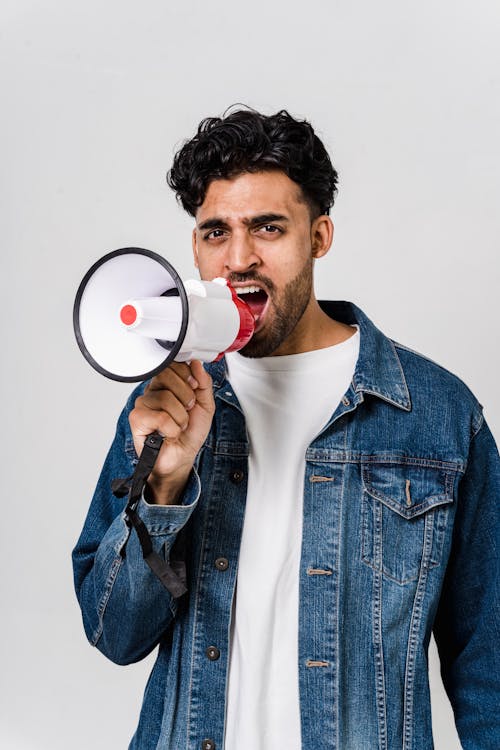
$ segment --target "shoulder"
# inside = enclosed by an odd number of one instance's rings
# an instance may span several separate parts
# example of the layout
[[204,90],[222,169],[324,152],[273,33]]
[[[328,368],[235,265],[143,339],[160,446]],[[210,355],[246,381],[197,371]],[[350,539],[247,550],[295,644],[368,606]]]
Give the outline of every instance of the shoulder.
[[405,377],[412,402],[418,402],[424,399],[431,405],[435,406],[445,420],[450,416],[457,417],[469,422],[473,435],[479,430],[483,421],[483,407],[469,387],[460,377],[427,356],[405,345],[390,339],[398,356]]

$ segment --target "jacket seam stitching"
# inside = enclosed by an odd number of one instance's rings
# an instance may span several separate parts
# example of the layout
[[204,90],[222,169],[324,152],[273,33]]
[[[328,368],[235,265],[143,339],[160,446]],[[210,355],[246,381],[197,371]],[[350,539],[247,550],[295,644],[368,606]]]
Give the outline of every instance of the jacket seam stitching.
[[[479,423],[477,428],[474,432],[473,430],[472,438],[476,437],[483,425],[485,420],[484,419],[484,413],[481,411],[479,418]],[[474,431],[474,425],[473,423],[472,428]]]
[[396,349],[395,343],[390,339],[389,341],[392,347],[394,355],[397,361],[398,365],[406,391],[406,395],[408,404],[411,409],[411,400],[410,393],[404,371],[403,367]]
[[[335,747],[340,749],[339,718],[340,680],[339,660],[340,648],[339,615],[340,601],[339,564],[341,551],[340,549],[342,537],[341,533],[344,498],[346,467],[344,464],[342,471],[342,480],[340,490],[339,506],[337,527],[337,534],[336,557],[334,561],[334,565],[336,589],[335,603],[336,609],[336,627],[335,652],[333,662],[335,671],[334,674],[334,683],[335,687],[334,700],[335,732]],[[344,450],[347,451],[347,435],[348,429],[347,424],[344,424]]]
[[103,593],[100,599],[97,607],[97,611],[99,618],[98,625],[92,636],[92,645],[95,647],[103,631],[103,620],[106,608],[108,602],[120,568],[124,559],[120,556],[114,558],[110,570],[108,577],[105,584]]
[[334,455],[334,452],[328,449],[309,449],[306,453],[306,461],[324,464],[334,463],[335,464],[342,464],[347,463],[351,464],[372,465],[412,466],[416,468],[433,468],[451,471],[463,474],[466,468],[465,464],[461,461],[455,462],[421,457],[390,455],[376,455],[357,453],[353,453],[345,455]]
[[[196,579],[196,595],[194,604],[193,627],[193,632],[191,642],[191,666],[189,678],[188,703],[186,726],[186,740],[185,749],[189,750],[189,746],[191,739],[191,733],[190,729],[194,673],[195,669],[196,651],[196,640],[199,624],[198,619],[199,605],[201,594],[201,588],[203,581],[204,559],[204,552],[206,544],[209,523],[203,522],[203,534],[200,544],[200,553],[199,562]],[[211,473],[211,481],[206,494],[208,498],[212,498],[212,487],[214,486],[215,464],[214,469]],[[207,522],[210,510],[210,503],[207,503],[204,517]]]
[[428,561],[432,553],[432,547],[434,532],[434,514],[428,514],[425,519],[424,543],[421,562],[419,578],[415,594],[411,617],[407,653],[407,659],[405,673],[404,703],[403,750],[412,750],[413,733],[412,729],[414,690],[415,664],[417,637],[422,615],[422,602],[425,592],[425,586],[427,581],[429,565]]
[[[373,582],[373,638],[375,662],[375,680],[379,750],[387,750],[387,731],[385,675],[382,630],[382,574],[380,570],[374,573]],[[375,552],[376,557],[382,558],[382,539],[380,533],[375,537],[379,540]],[[382,525],[381,509],[375,507],[374,522],[376,526]]]

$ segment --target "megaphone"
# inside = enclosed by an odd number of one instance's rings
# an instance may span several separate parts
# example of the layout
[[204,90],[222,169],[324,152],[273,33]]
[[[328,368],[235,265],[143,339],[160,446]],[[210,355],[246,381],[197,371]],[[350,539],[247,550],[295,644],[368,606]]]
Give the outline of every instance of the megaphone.
[[255,321],[249,306],[239,297],[226,279],[216,279],[210,282],[191,279],[183,282],[171,264],[157,253],[141,248],[123,248],[109,253],[96,262],[85,275],[78,289],[74,305],[73,320],[75,335],[81,352],[94,369],[111,379],[124,382],[135,382],[149,379],[169,365],[173,360],[182,362],[197,359],[207,362],[219,359],[224,353],[241,349],[253,336]]

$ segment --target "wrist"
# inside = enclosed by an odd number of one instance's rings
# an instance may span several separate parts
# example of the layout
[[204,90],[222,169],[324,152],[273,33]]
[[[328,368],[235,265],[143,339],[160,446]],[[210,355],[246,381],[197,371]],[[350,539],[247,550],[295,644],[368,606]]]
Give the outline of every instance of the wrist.
[[191,466],[168,475],[155,475],[153,472],[148,479],[144,491],[144,495],[147,502],[151,504],[166,505],[178,505],[189,477]]

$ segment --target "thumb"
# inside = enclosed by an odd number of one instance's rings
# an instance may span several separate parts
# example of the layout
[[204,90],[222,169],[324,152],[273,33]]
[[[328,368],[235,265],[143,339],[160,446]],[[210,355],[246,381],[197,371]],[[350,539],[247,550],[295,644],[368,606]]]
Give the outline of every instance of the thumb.
[[212,386],[212,379],[199,360],[192,360],[190,367],[192,375],[198,383],[198,387],[195,389],[196,399],[197,403],[204,409],[212,409],[214,401]]

